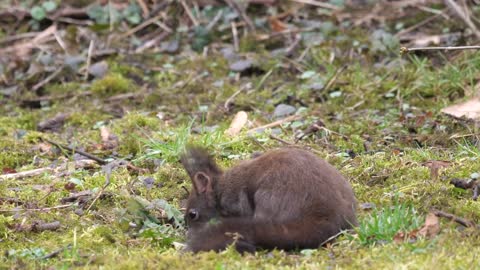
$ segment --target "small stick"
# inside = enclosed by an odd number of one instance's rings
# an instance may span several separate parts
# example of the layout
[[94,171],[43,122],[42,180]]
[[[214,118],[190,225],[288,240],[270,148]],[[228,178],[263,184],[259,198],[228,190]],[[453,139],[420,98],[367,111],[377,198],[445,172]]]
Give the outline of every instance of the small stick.
[[353,230],[345,230],[341,231],[334,235],[330,237],[319,245],[320,247],[323,246],[328,243],[335,239],[341,235],[347,233],[352,233],[355,231]]
[[341,8],[335,5],[330,4],[313,0],[291,0],[294,2],[306,4],[327,9],[336,10],[340,10]]
[[148,17],[149,16],[149,12],[148,8],[146,4],[143,0],[138,0],[136,1],[141,8],[143,13],[144,18]]
[[193,15],[190,9],[187,4],[186,4],[184,0],[180,0],[180,2],[188,16],[194,25],[195,27],[199,26],[199,23]]
[[[55,168],[46,167],[32,170],[15,173],[9,174],[0,175],[0,182],[5,180],[14,179],[20,179],[40,175],[46,172],[52,172],[64,169],[71,165],[61,165]],[[74,164],[72,165],[76,168],[82,168],[89,167],[97,163],[93,163],[95,162],[91,160],[81,160],[74,162],[68,164]]]
[[21,179],[29,177],[37,176],[42,174],[46,172],[50,172],[54,170],[51,168],[46,167],[44,168],[35,169],[31,170],[17,173],[15,173],[0,175],[0,181],[11,179]]
[[33,86],[32,89],[35,92],[41,88],[48,83],[62,72],[63,68],[63,66],[62,66],[59,68],[54,72],[48,76],[43,80]]
[[416,29],[427,24],[428,23],[443,15],[443,11],[441,14],[439,14],[429,17],[426,19],[416,24],[409,27],[398,32],[393,36],[398,37],[399,37]]
[[227,99],[223,105],[223,106],[227,112],[228,111],[230,110],[230,104],[235,98],[239,94],[244,90],[251,87],[251,84],[249,83],[247,84],[246,84],[236,91],[228,98]]
[[[118,36],[118,39],[122,39],[127,37],[135,33],[151,24],[156,22],[157,21],[161,18],[162,18],[162,15],[158,15],[147,20],[133,28],[126,32]],[[174,32],[169,27],[163,24],[160,27],[165,31],[170,33]]]
[[462,8],[456,3],[452,0],[444,0],[445,4],[451,8],[456,13],[458,17],[463,20],[466,25],[472,30],[477,37],[478,38],[480,38],[480,32],[470,18],[469,13],[468,15],[467,10],[462,10]]
[[53,34],[57,42],[64,51],[67,55],[68,53],[67,48],[65,43],[62,38],[58,35],[58,31],[55,31]]
[[248,28],[253,32],[255,32],[255,27],[252,21],[247,15],[243,9],[238,5],[237,1],[229,0],[225,0],[229,6],[236,10],[240,15],[245,22]]
[[278,141],[282,143],[282,144],[289,145],[294,145],[294,143],[290,142],[289,142],[278,137],[272,134],[269,135],[270,138]]
[[235,52],[238,52],[239,50],[239,49],[238,32],[236,26],[237,25],[233,22],[231,22],[232,31],[234,47]]
[[32,38],[38,35],[41,32],[28,32],[26,33],[18,34],[11,36],[6,37],[1,40],[0,39],[0,44],[11,42],[21,39],[30,38]]
[[45,141],[61,149],[65,149],[74,153],[76,153],[86,157],[95,161],[103,165],[108,163],[104,160],[98,157],[83,151],[76,149],[63,145],[57,143],[47,139],[43,138],[41,138]]
[[94,46],[94,42],[93,38],[90,42],[87,57],[87,61],[85,71],[84,78],[85,82],[88,78],[89,70],[91,63],[91,59],[93,52]]
[[345,64],[344,66],[340,67],[330,79],[325,86],[323,90],[324,91],[328,91],[333,84],[334,84],[338,77],[347,67]]
[[48,259],[53,258],[57,256],[62,252],[67,249],[71,249],[72,245],[73,244],[69,244],[65,247],[63,247],[52,252],[40,258],[43,259]]
[[467,220],[463,218],[458,217],[452,214],[444,212],[439,210],[435,210],[434,213],[437,217],[442,217],[447,218],[456,222],[466,227],[474,227],[476,226],[474,222],[472,221]]
[[264,129],[275,127],[280,125],[300,119],[302,117],[299,115],[293,115],[276,121],[259,127],[248,130],[247,133],[251,133],[259,130]]
[[222,17],[223,13],[222,10],[219,10],[216,15],[213,19],[206,27],[207,30],[211,30],[218,22]]
[[113,32],[114,27],[113,10],[111,0],[108,0],[109,19],[109,32]]
[[405,54],[414,51],[419,51],[438,50],[447,50],[445,51],[454,50],[468,50],[472,49],[476,50],[480,49],[480,46],[449,46],[447,47],[420,47],[412,48],[402,47],[400,48],[400,52],[401,54]]
[[41,208],[23,209],[9,209],[11,210],[4,209],[0,209],[0,212],[9,212],[26,211],[47,211],[66,208],[73,206],[75,204],[66,204],[64,205],[60,205],[52,207],[45,208]]

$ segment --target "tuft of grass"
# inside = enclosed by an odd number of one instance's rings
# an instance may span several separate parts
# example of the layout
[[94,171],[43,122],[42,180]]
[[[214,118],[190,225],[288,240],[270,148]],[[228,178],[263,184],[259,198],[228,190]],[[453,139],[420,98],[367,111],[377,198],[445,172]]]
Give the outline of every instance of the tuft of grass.
[[406,204],[400,203],[401,204],[396,204],[390,207],[386,207],[381,209],[377,209],[371,214],[366,217],[362,220],[357,228],[358,238],[359,242],[363,245],[369,245],[377,243],[382,243],[391,242],[396,233],[400,231],[410,231],[421,226],[422,222],[422,219],[415,208]]
[[177,160],[180,154],[184,151],[187,144],[190,135],[193,121],[188,125],[178,128],[178,130],[174,132],[161,132],[160,135],[165,140],[156,140],[153,138],[149,138],[148,140],[144,140],[147,149],[145,154],[139,158],[139,160],[159,157],[163,159],[163,161],[169,162],[173,162]]
[[108,75],[101,79],[94,82],[91,87],[91,91],[96,94],[100,96],[105,97],[111,96],[116,94],[125,93],[131,91],[133,91],[132,86],[133,88],[133,83],[128,79],[117,73],[113,73]]

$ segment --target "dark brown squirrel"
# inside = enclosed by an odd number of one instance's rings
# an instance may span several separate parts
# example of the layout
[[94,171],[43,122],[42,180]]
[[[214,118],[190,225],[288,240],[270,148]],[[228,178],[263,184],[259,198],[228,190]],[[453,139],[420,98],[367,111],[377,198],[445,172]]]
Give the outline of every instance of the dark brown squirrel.
[[343,230],[348,229],[357,224],[355,211],[356,200],[350,184],[334,167],[308,151],[296,148],[283,148],[266,152],[250,160],[244,161],[226,171],[222,171],[204,148],[190,147],[182,157],[181,162],[192,180],[193,187],[188,199],[185,219],[189,228],[187,235],[187,250],[195,252],[212,250],[219,251],[234,243],[236,249],[241,252],[254,252],[257,248],[290,250],[294,249],[317,248],[328,239]]

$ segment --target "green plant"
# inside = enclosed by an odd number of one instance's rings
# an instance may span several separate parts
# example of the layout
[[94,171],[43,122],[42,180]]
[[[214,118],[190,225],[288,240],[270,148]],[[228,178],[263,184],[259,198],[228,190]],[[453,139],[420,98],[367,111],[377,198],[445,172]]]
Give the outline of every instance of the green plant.
[[40,21],[47,17],[47,13],[54,11],[57,7],[57,3],[54,1],[46,1],[41,4],[42,5],[37,5],[33,6],[31,10],[31,14],[32,18],[36,20],[36,21]]
[[88,16],[95,21],[98,25],[105,25],[111,22],[118,23],[123,20],[127,20],[130,24],[136,24],[140,23],[141,19],[141,9],[136,3],[132,2],[127,7],[122,10],[118,10],[115,6],[108,4],[103,6],[98,4],[95,4],[89,7],[87,11]]
[[358,239],[362,245],[368,245],[380,242],[390,242],[398,231],[410,231],[421,226],[422,219],[414,207],[404,204],[396,204],[392,206],[374,210],[374,212],[361,220],[359,226],[357,227]]
[[159,157],[168,162],[172,162],[178,159],[179,155],[184,151],[186,144],[187,146],[188,139],[191,133],[191,128],[193,124],[192,120],[188,125],[178,128],[176,132],[160,132],[160,136],[165,140],[156,140],[152,138],[143,141],[147,147],[147,153],[138,159],[141,160],[146,158],[150,158]]

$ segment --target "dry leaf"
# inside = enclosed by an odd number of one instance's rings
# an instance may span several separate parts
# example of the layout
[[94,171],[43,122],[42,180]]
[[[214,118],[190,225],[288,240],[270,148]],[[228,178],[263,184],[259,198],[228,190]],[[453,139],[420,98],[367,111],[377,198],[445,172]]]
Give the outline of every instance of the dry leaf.
[[288,29],[287,25],[281,21],[275,18],[269,19],[270,27],[273,31],[274,32],[281,32],[286,30],[287,29]]
[[408,239],[409,242],[413,242],[417,240],[417,235],[419,231],[419,229],[415,229],[407,233],[403,232],[399,232],[393,237],[393,241],[396,243],[401,243]]
[[231,123],[229,127],[224,133],[230,136],[234,136],[238,135],[242,128],[246,125],[248,118],[248,117],[247,113],[243,111],[239,111],[235,116]]
[[450,106],[443,109],[440,111],[442,112],[457,118],[465,117],[469,119],[476,120],[480,119],[480,99],[478,98],[474,98],[474,99],[455,105]]
[[440,232],[440,228],[439,219],[434,213],[429,213],[426,218],[425,224],[424,225],[418,232],[418,236],[429,238],[436,236]]

